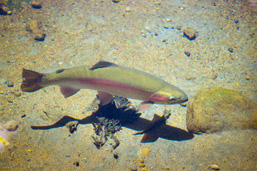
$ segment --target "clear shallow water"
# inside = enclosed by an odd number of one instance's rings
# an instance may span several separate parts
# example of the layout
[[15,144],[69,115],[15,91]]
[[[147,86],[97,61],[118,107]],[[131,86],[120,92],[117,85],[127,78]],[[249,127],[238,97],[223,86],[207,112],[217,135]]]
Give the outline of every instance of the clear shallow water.
[[[68,99],[63,98],[58,87],[50,87],[31,94],[21,92],[20,88],[22,67],[42,72],[51,72],[61,68],[94,64],[101,59],[110,61],[122,65],[146,71],[160,77],[184,90],[191,99],[199,89],[210,86],[217,86],[236,90],[241,92],[252,101],[257,102],[256,83],[256,12],[253,6],[240,1],[233,2],[177,1],[163,1],[159,4],[152,1],[122,1],[116,4],[110,1],[58,1],[52,2],[42,1],[42,9],[32,9],[28,3],[23,4],[24,10],[13,10],[13,15],[0,15],[1,43],[1,63],[0,68],[1,78],[13,83],[14,87],[9,87],[5,84],[1,84],[1,106],[0,119],[2,123],[11,120],[19,121],[19,127],[17,131],[9,140],[11,145],[0,155],[0,168],[6,170],[52,170],[53,166],[57,170],[127,170],[131,169],[166,170],[207,170],[208,166],[215,163],[223,170],[256,170],[256,130],[241,130],[225,131],[220,133],[196,135],[191,139],[184,141],[177,141],[160,138],[151,143],[140,143],[142,135],[134,136],[135,130],[124,127],[121,131],[116,133],[120,141],[120,146],[114,150],[108,143],[99,150],[94,146],[92,137],[94,133],[92,124],[80,124],[74,134],[70,134],[65,126],[46,130],[32,130],[30,125],[48,125],[54,123],[65,115],[77,118],[84,118],[92,113],[93,109],[89,108],[95,98],[96,92],[89,90],[83,90]],[[171,110],[172,114],[166,124],[186,130],[186,109],[177,105],[164,106],[155,105],[146,113],[142,114],[142,118],[151,120],[154,113],[162,114],[165,109]],[[33,34],[26,31],[26,24],[31,19],[42,20],[43,26],[40,30],[46,34],[45,40],[41,42],[33,40]],[[187,26],[198,32],[197,38],[191,41],[183,36],[183,30]],[[145,156],[140,152],[143,147],[151,150],[149,155]],[[139,105],[139,101],[132,100],[132,104]],[[125,11],[128,6],[132,9],[129,13]],[[190,52],[190,58],[185,55],[185,51]],[[142,160],[146,167],[139,167]],[[113,158],[114,153],[119,155],[118,159]],[[233,53],[229,52],[227,48],[233,48]],[[141,31],[145,32],[146,37],[142,36]],[[19,91],[21,95],[14,95]],[[78,161],[80,166],[75,166]]]

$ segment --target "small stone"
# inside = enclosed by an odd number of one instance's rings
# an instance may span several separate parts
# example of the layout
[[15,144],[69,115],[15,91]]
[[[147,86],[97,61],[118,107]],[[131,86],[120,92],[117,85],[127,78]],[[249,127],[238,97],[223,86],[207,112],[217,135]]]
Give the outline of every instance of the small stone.
[[8,80],[7,85],[9,87],[13,87],[14,86],[13,82],[9,82]]
[[184,36],[185,36],[190,40],[194,40],[196,38],[197,34],[195,30],[188,28],[187,28],[183,30]]
[[118,3],[122,0],[112,0],[113,3]]
[[13,103],[13,99],[9,98],[8,97],[7,102],[12,103]]
[[66,125],[66,126],[69,130],[70,133],[72,133],[77,130],[78,122],[79,121],[70,121],[72,122],[68,122]]
[[42,33],[38,33],[37,35],[36,33],[34,39],[38,41],[44,41],[46,34]]
[[127,12],[131,12],[131,8],[130,7],[126,7],[125,10]]
[[14,120],[10,120],[12,121],[8,121],[4,126],[4,128],[8,130],[9,131],[16,131],[18,127],[18,122]]
[[208,167],[214,170],[220,170],[220,168],[217,164],[213,164],[210,166]]
[[187,57],[190,57],[191,53],[190,55],[190,52],[186,51],[184,52]]
[[20,97],[21,96],[21,92],[14,91],[16,92],[12,93],[17,97]]
[[161,2],[159,1],[154,1],[154,4],[157,5],[161,5]]
[[41,3],[37,2],[32,2],[31,5],[33,8],[38,9],[42,8],[42,7]]
[[0,2],[0,15],[7,15],[8,13],[8,9],[6,5],[5,4],[5,3]]
[[182,26],[181,25],[177,25],[176,28],[177,30],[181,30],[182,28]]
[[115,159],[118,159],[119,157],[118,153],[114,153],[113,155]]
[[228,51],[231,53],[233,53],[234,49],[233,51],[233,48],[228,48]]
[[146,30],[142,29],[141,32],[142,33],[146,33]]
[[168,29],[170,27],[167,25],[162,26],[166,29]]
[[79,161],[75,161],[74,163],[73,161],[73,166],[74,164],[77,168],[80,164],[79,165]]
[[172,20],[168,18],[166,20],[167,22],[171,22]]
[[140,162],[139,167],[145,167],[145,163],[141,163]]

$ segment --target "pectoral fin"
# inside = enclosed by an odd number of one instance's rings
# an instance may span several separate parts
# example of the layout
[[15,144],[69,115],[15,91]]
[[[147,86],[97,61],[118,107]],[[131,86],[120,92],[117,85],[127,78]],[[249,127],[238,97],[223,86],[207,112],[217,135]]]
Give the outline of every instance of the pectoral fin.
[[64,86],[60,86],[61,93],[62,93],[65,98],[66,98],[73,95],[77,93],[80,89],[75,89],[68,87]]
[[153,102],[164,102],[170,100],[165,96],[166,94],[162,92],[158,92],[156,93],[152,95],[151,95],[149,99]]
[[140,103],[139,110],[138,112],[140,113],[148,110],[154,103],[150,101],[144,101]]

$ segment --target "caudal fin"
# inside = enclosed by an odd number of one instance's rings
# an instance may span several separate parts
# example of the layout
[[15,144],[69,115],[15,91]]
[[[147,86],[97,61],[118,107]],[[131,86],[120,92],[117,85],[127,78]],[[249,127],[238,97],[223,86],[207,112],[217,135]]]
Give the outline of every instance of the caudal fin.
[[32,92],[42,88],[44,87],[40,85],[40,83],[44,74],[43,74],[33,71],[25,69],[23,69],[22,76],[23,81],[21,85],[21,90],[27,92]]

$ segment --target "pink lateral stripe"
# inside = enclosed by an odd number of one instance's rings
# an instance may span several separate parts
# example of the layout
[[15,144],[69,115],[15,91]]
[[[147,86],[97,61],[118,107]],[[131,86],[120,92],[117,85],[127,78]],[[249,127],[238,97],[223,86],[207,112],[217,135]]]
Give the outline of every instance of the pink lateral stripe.
[[119,82],[110,80],[103,79],[89,78],[78,78],[77,81],[81,84],[89,85],[93,87],[97,90],[97,88],[100,88],[100,91],[102,87],[114,89],[121,89],[125,91],[127,90],[134,91],[140,93],[147,94],[148,96],[149,97],[153,92],[148,91],[140,88],[134,87],[134,86]]

